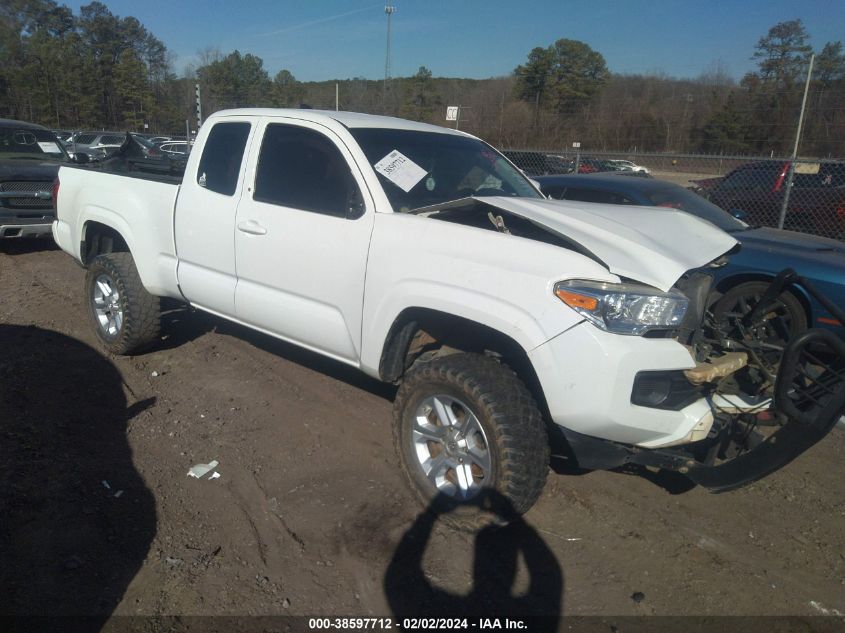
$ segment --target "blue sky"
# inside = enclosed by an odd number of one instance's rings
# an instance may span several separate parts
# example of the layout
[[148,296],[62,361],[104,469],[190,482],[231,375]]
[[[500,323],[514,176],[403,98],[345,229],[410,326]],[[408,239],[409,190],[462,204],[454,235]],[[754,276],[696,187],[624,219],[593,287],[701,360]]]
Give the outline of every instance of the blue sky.
[[[675,77],[695,77],[719,64],[737,78],[755,66],[750,59],[757,40],[779,21],[801,18],[817,51],[828,41],[845,40],[845,0],[673,0],[393,0],[392,76],[412,75],[423,64],[437,76],[484,78],[509,74],[535,46],[547,46],[559,38],[580,39],[604,55],[611,71],[619,73],[661,72]],[[134,15],[174,53],[174,68],[178,74],[205,49],[216,48],[225,54],[235,49],[261,57],[270,75],[285,67],[300,81],[363,77],[377,79],[384,76],[386,32],[385,3],[365,0],[159,0],[103,0],[112,12],[120,16]],[[83,2],[58,0],[77,12]]]

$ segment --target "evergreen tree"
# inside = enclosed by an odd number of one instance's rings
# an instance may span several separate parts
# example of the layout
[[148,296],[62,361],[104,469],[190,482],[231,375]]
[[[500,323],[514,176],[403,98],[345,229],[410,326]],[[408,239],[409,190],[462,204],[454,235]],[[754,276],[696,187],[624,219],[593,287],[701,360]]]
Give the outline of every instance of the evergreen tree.
[[751,133],[750,121],[748,115],[737,108],[735,96],[730,94],[726,103],[720,110],[713,113],[702,128],[700,149],[707,153],[740,154],[748,153],[752,148],[749,138]]

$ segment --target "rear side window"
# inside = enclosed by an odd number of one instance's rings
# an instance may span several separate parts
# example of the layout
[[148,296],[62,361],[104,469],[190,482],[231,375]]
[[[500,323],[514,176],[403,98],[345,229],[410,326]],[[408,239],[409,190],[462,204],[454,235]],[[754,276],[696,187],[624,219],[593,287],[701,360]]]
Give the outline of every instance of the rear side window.
[[805,163],[798,163],[795,168],[795,172],[793,178],[793,187],[798,188],[833,187],[842,187],[845,183],[845,164],[841,163],[823,163],[819,164]]
[[345,217],[356,214],[356,208],[360,210],[361,198],[357,185],[344,158],[335,144],[322,134],[306,128],[280,124],[269,124],[266,129],[260,152],[255,184],[254,200],[339,217]]
[[197,173],[197,182],[200,186],[220,194],[231,196],[235,192],[242,162],[246,143],[251,125],[247,122],[222,122],[214,125],[206,140]]

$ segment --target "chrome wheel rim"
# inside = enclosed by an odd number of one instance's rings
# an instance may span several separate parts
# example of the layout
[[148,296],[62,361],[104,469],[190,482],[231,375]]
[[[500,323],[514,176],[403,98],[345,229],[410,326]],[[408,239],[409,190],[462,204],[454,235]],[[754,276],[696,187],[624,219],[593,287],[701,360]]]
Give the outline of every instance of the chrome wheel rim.
[[464,402],[447,395],[433,395],[422,400],[414,413],[411,437],[412,453],[416,459],[416,466],[439,492],[460,500],[470,499],[480,492],[482,488],[492,478],[492,460],[486,435],[476,415]]
[[122,327],[124,316],[120,300],[120,295],[114,280],[107,275],[101,274],[96,279],[94,284],[93,301],[94,312],[101,329],[107,336],[116,336],[120,331]]

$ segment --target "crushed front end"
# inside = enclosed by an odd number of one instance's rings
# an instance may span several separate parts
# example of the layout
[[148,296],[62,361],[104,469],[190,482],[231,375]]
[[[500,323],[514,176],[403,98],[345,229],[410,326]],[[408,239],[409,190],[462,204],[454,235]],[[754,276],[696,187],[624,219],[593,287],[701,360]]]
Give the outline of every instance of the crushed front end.
[[845,314],[791,269],[783,271],[756,302],[748,302],[741,311],[720,314],[711,309],[711,276],[704,271],[689,272],[675,286],[689,298],[689,309],[677,333],[677,340],[687,346],[697,365],[687,370],[639,372],[630,397],[633,404],[677,411],[690,402],[703,398],[710,404],[713,423],[674,445],[651,448],[602,440],[561,429],[565,437],[565,455],[580,467],[607,469],[633,464],[681,472],[698,484],[716,492],[736,489],[778,470],[823,438],[836,424],[845,411],[845,343],[828,330],[810,329],[796,335],[790,332],[776,308],[779,296],[798,283],[844,323]]

